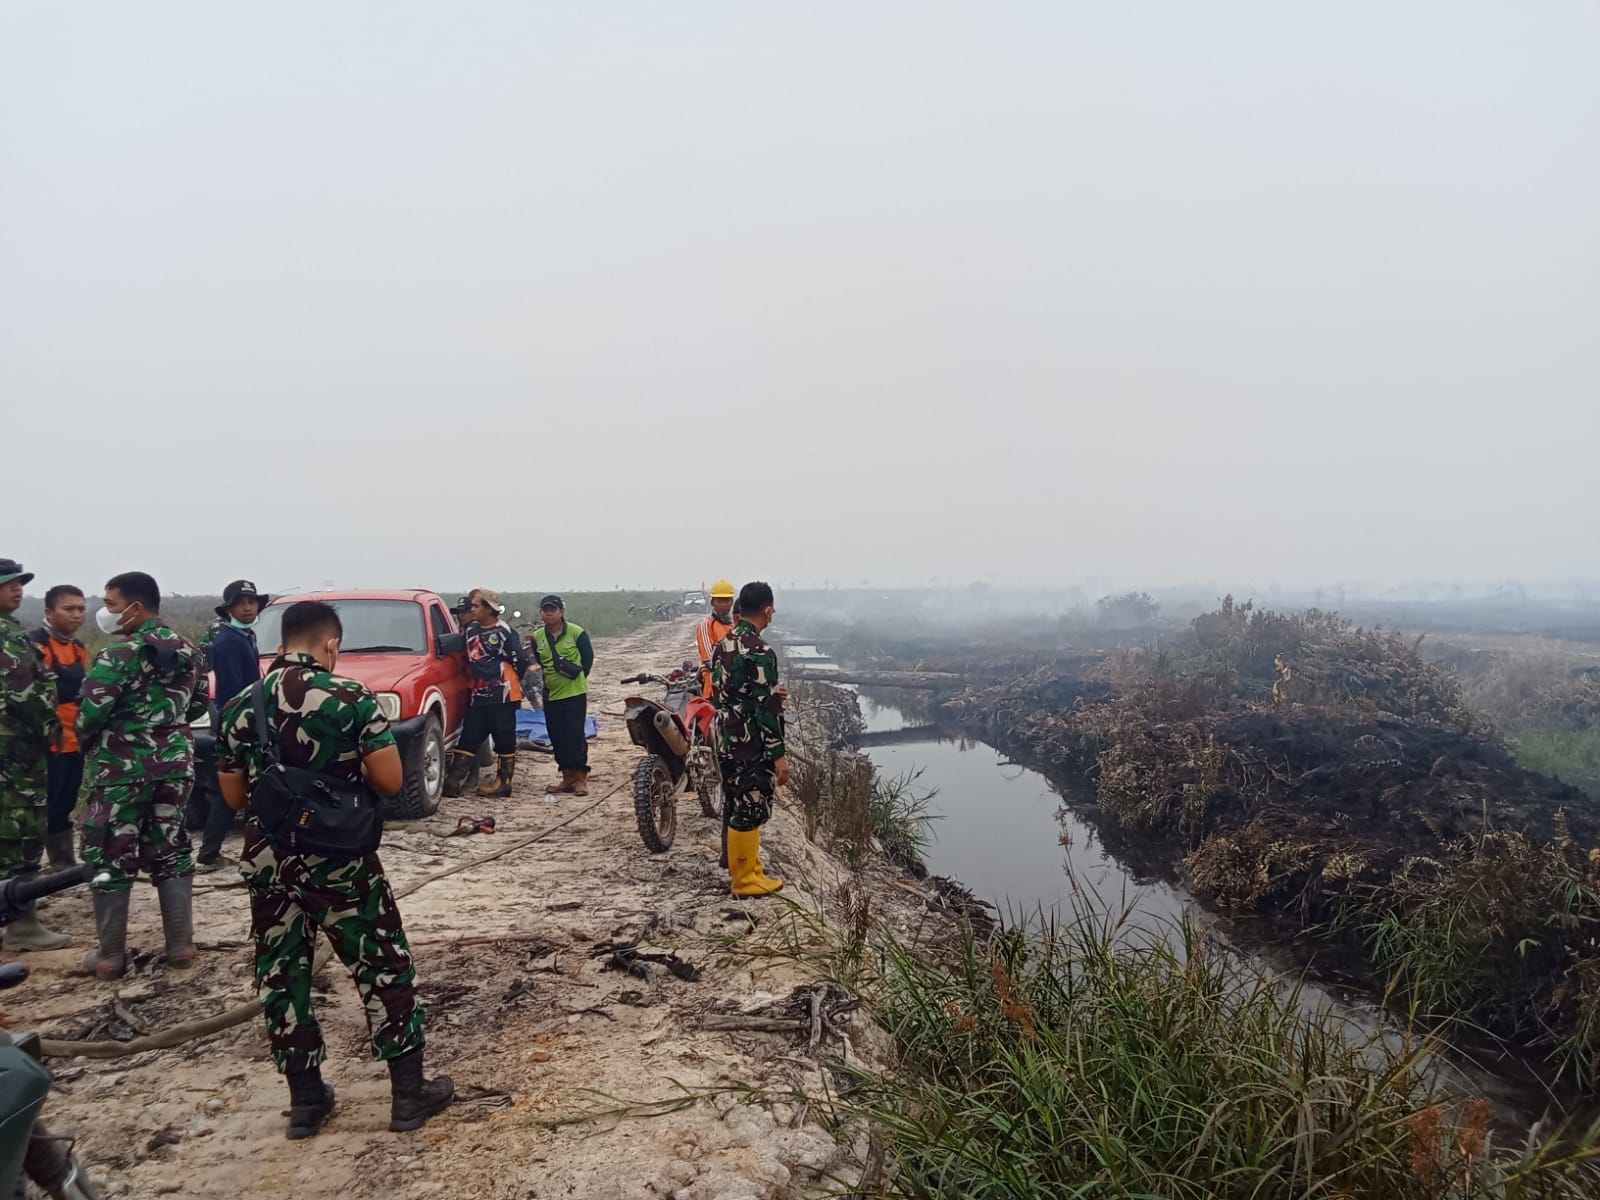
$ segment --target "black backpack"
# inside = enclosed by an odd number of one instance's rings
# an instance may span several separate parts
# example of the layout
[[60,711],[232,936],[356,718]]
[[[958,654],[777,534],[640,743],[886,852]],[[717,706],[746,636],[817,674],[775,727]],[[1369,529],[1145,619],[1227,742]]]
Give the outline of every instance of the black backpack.
[[259,680],[251,689],[255,724],[265,764],[250,796],[252,810],[265,835],[276,845],[291,852],[345,860],[360,858],[377,850],[381,841],[384,812],[384,799],[363,783],[358,785],[320,771],[284,765],[280,760],[277,740],[267,725],[264,686]]

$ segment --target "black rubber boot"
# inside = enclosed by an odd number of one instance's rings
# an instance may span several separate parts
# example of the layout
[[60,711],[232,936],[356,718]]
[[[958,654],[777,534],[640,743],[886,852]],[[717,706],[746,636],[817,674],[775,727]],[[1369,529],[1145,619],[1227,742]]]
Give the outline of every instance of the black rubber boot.
[[66,869],[77,865],[74,850],[74,832],[71,828],[59,832],[47,834],[44,842],[49,862],[53,869]]
[[193,938],[192,901],[193,877],[188,875],[161,880],[156,886],[161,911],[165,942],[165,955],[168,967],[183,971],[193,966],[197,951]]
[[392,1087],[391,1132],[405,1132],[421,1128],[430,1117],[450,1106],[454,1096],[453,1081],[446,1075],[429,1080],[424,1078],[423,1048],[388,1061]]
[[443,787],[444,796],[452,798],[459,797],[469,774],[476,765],[476,752],[467,751],[457,747],[452,752],[449,762]]
[[335,1088],[323,1081],[318,1066],[303,1071],[287,1073],[286,1078],[290,1088],[291,1104],[287,1136],[288,1140],[300,1140],[314,1136],[333,1109],[335,1102]]
[[113,892],[93,889],[92,898],[99,947],[87,956],[84,968],[102,980],[113,980],[121,977],[126,971],[126,931],[131,894],[128,890]]

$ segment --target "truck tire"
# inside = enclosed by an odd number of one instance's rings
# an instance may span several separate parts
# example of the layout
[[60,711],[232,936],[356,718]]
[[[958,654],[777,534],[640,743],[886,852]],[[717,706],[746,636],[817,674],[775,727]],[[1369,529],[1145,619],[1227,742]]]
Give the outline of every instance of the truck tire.
[[442,726],[438,715],[432,715],[426,722],[420,735],[409,749],[405,765],[404,783],[401,792],[388,801],[388,812],[391,817],[400,820],[420,820],[432,815],[438,808],[443,792],[445,764],[445,750]]

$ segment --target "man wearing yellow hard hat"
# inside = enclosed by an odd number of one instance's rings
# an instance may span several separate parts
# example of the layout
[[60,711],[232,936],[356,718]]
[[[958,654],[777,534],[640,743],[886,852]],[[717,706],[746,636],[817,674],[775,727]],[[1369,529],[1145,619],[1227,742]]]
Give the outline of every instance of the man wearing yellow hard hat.
[[728,579],[718,579],[712,586],[710,593],[711,613],[696,627],[696,646],[701,667],[702,693],[708,700],[711,696],[711,680],[710,661],[717,644],[733,630],[732,610],[736,592],[733,584]]

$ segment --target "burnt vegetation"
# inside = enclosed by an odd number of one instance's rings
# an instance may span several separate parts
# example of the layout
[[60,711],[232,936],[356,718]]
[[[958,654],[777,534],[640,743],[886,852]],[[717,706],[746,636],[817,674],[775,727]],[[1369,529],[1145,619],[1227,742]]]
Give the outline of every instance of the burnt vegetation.
[[1040,630],[1048,649],[1028,657],[1011,651],[918,655],[918,669],[960,670],[964,686],[935,699],[948,720],[1051,776],[1067,795],[1087,797],[1109,839],[1163,850],[1195,895],[1225,910],[1274,914],[1301,930],[1357,948],[1377,987],[1426,1018],[1468,1021],[1516,1044],[1548,1052],[1561,1070],[1590,1090],[1600,1084],[1600,818],[1582,784],[1582,750],[1600,729],[1600,673],[1509,666],[1505,655],[1436,660],[1421,636],[1363,628],[1327,612],[1275,613],[1229,599],[1153,645],[1109,649],[1092,643],[1104,621]]

